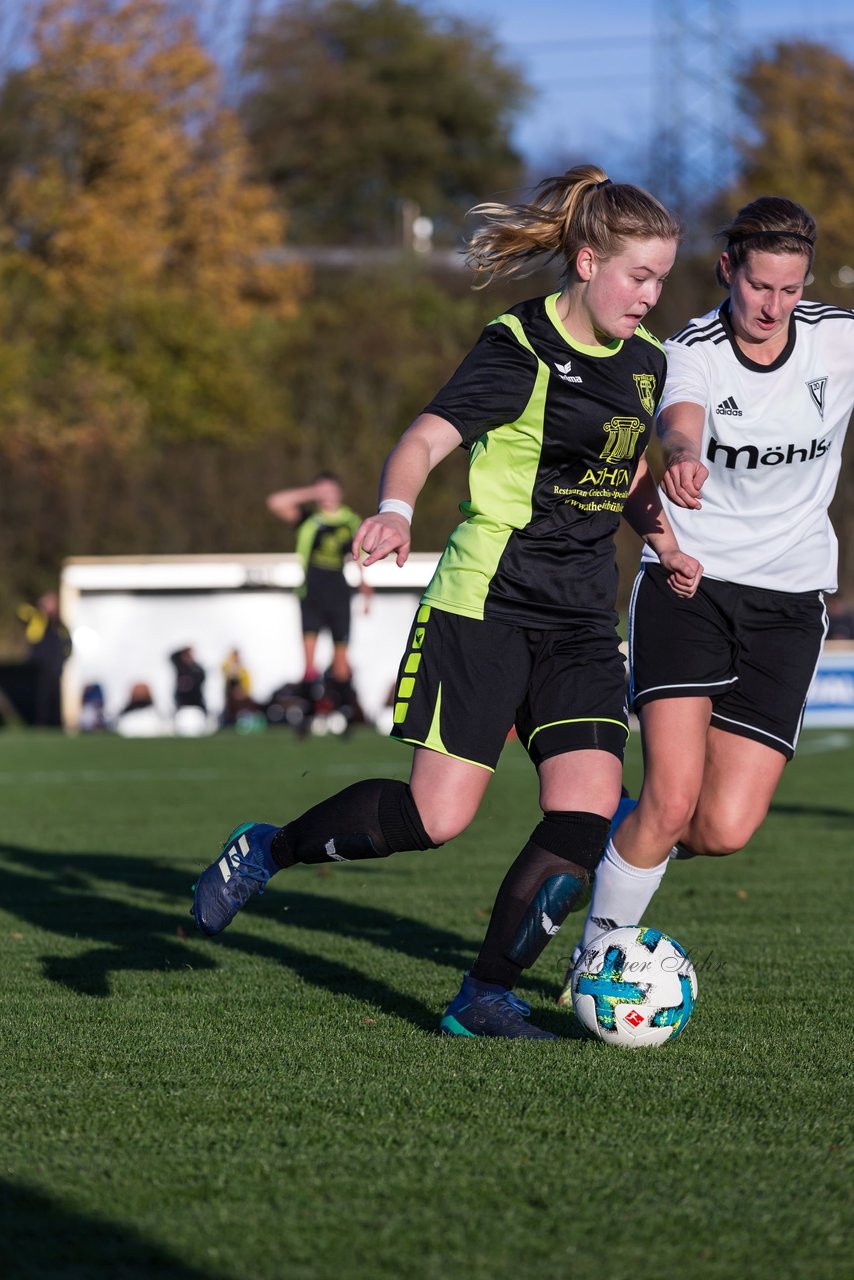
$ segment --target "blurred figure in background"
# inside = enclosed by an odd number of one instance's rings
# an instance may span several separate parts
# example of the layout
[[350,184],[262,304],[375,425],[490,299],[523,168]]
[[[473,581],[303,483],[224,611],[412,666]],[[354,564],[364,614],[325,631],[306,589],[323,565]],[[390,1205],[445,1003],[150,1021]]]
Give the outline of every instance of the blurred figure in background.
[[221,667],[224,685],[223,709],[220,722],[222,727],[247,727],[255,722],[262,713],[251,693],[251,678],[238,648],[233,648],[228,653]]
[[170,731],[158,712],[154,702],[149,684],[143,680],[132,684],[128,700],[117,716],[114,727],[116,732],[122,737],[157,737],[165,735]]
[[238,648],[232,648],[226,656],[221,668],[224,687],[223,691],[224,723],[233,723],[235,714],[251,697],[251,678]]
[[[309,486],[276,491],[268,496],[267,505],[272,514],[296,527],[296,549],[304,570],[304,582],[300,592],[304,651],[304,680],[307,685],[317,684],[321,678],[315,660],[317,639],[320,631],[329,630],[333,643],[333,658],[330,671],[331,678],[339,684],[349,686],[352,674],[348,654],[351,607],[351,590],[343,571],[345,561],[350,558],[350,546],[362,519],[344,503],[341,481],[332,472],[321,472]],[[372,590],[362,578],[360,589],[367,609]]]
[[82,692],[79,719],[79,728],[81,732],[94,732],[106,730],[105,702],[103,688],[101,684],[95,682],[86,684]]
[[176,677],[174,697],[175,705],[175,732],[182,736],[195,736],[207,732],[207,709],[204,693],[206,674],[204,668],[197,662],[192,646],[187,646],[169,655],[175,669]]
[[25,626],[25,632],[34,679],[34,725],[62,728],[61,695],[61,680],[63,668],[72,648],[70,634],[60,617],[58,599],[56,592],[48,592],[39,597],[36,604],[23,603],[17,610],[18,616]]
[[854,641],[854,609],[845,597],[837,595],[828,595],[825,600],[828,622],[827,641]]

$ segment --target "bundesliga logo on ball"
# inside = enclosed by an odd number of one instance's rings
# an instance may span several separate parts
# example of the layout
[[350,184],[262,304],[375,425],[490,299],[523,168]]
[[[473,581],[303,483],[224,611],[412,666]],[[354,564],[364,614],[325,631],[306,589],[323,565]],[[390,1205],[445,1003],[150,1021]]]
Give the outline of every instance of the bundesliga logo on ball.
[[603,1042],[624,1047],[659,1046],[669,1042],[683,1030],[693,1011],[698,989],[695,970],[684,948],[670,937],[654,929],[632,926],[618,928],[601,935],[585,950],[574,969],[572,980],[572,1002],[577,1017],[586,1030]]

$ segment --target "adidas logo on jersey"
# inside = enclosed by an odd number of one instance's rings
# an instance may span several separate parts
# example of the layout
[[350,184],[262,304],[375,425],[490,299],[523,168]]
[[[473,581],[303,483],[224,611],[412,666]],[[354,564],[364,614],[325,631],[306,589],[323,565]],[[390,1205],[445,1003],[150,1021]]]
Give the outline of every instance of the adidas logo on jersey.
[[720,403],[715,410],[715,415],[739,416],[743,416],[742,412],[733,397],[731,396]]
[[578,375],[570,375],[571,365],[571,361],[568,361],[564,364],[555,364],[555,369],[560,379],[568,383],[582,383],[582,377]]

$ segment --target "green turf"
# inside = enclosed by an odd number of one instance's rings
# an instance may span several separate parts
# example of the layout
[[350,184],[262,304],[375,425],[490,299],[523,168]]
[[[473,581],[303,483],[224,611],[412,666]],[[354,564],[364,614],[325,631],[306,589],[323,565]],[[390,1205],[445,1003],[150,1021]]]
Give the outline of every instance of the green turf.
[[[509,1280],[847,1277],[850,1273],[850,864],[854,826],[854,733],[811,732],[784,778],[770,817],[745,854],[672,866],[648,918],[690,948],[700,973],[698,1010],[680,1040],[665,1049],[625,1052],[582,1039],[555,1000],[575,926],[568,923],[521,987],[539,1024],[563,1035],[559,1044],[439,1039],[436,1021],[478,946],[499,879],[538,818],[532,772],[518,746],[509,747],[476,824],[451,847],[376,863],[286,872],[215,942],[197,936],[188,915],[190,883],[237,820],[280,820],[362,775],[406,775],[408,752],[365,730],[350,741],[296,741],[284,730],[257,737],[151,742],[0,735],[0,927],[2,1068],[0,1273],[11,1280],[168,1277],[177,1280]],[[638,758],[634,739],[626,776],[637,786]]]

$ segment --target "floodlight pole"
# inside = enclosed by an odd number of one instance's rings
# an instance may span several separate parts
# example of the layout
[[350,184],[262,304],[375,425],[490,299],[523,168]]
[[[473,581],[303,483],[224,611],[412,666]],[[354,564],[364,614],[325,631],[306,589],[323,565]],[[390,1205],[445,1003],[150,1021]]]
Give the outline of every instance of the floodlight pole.
[[738,0],[656,0],[656,24],[658,35],[658,92],[651,172],[655,175],[654,191],[687,223],[689,234],[698,209],[733,182],[737,169],[738,112],[736,90]]

